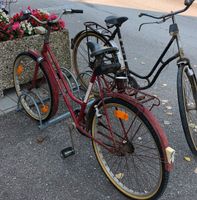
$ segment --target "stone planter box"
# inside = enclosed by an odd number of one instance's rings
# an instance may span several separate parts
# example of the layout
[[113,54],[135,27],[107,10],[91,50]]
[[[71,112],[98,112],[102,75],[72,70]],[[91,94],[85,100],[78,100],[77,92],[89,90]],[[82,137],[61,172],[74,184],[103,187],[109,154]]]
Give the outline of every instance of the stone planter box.
[[[6,89],[12,88],[14,86],[13,81],[13,65],[15,58],[20,52],[27,51],[28,49],[32,49],[41,50],[43,43],[43,36],[39,35],[35,35],[33,36],[26,37],[19,39],[13,40],[0,43],[0,97],[4,96],[3,95],[3,91]],[[70,50],[69,41],[69,37],[68,30],[62,30],[64,31],[59,31],[51,33],[51,36],[50,41],[51,41],[50,45],[54,54],[55,54],[61,66],[68,68],[72,67],[71,66]]]

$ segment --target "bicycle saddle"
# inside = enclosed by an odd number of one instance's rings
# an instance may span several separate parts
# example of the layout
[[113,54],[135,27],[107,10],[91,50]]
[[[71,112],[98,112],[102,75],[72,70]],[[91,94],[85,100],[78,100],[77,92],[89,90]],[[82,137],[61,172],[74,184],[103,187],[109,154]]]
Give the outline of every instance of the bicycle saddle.
[[109,16],[107,17],[106,17],[105,21],[107,25],[110,24],[108,25],[113,25],[120,26],[126,21],[129,19],[126,17],[121,17],[113,16]]
[[96,56],[94,57],[104,54],[108,54],[113,53],[118,51],[119,50],[115,47],[110,47],[102,46],[97,43],[91,42],[87,42],[87,45],[88,47],[91,51],[91,57],[92,57]]

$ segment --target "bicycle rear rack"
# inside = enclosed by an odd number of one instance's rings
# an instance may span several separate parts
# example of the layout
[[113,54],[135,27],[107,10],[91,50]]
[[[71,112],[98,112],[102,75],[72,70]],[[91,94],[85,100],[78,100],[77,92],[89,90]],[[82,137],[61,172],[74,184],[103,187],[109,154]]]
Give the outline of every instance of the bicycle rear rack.
[[144,92],[138,90],[130,87],[127,87],[126,90],[126,94],[134,98],[145,107],[151,111],[156,105],[157,108],[160,104],[160,102],[159,98],[153,95],[148,94]]
[[89,30],[94,31],[105,36],[111,36],[112,32],[110,31],[106,28],[95,22],[89,21],[87,22],[85,22],[84,25],[86,27],[86,31]]
[[[141,91],[132,87],[128,86],[127,82],[126,84],[125,87],[123,82],[123,90],[122,92],[119,88],[118,90],[118,82],[116,82],[115,91],[122,93],[123,92],[129,96],[130,96],[145,107],[151,111],[154,107],[158,107],[160,105],[160,101],[158,97],[154,95],[151,95],[147,93]],[[106,79],[104,75],[102,79],[101,79],[103,83],[102,85],[105,86],[104,90],[109,91],[109,89],[107,87],[108,87],[111,87],[109,86],[114,84],[111,82],[106,81]],[[81,73],[80,73],[77,78],[78,79],[80,79],[80,77],[86,76],[88,81],[88,77],[90,78],[92,75],[92,71],[86,71]],[[96,86],[98,89],[98,83],[96,80]],[[109,85],[106,87],[106,85],[106,84]],[[112,77],[111,77],[112,79],[114,78]],[[123,79],[125,78],[124,76]]]
[[110,86],[111,87],[115,88],[112,90],[115,91],[119,93],[124,93],[132,98],[132,100],[136,101],[136,103],[140,103],[141,104],[149,110],[151,111],[154,107],[158,107],[160,105],[160,101],[158,97],[154,95],[151,95],[147,93],[143,92],[140,90],[134,88],[128,85],[127,78],[124,76],[119,77],[118,75],[115,79],[115,85],[112,80],[111,82],[106,80],[105,76],[103,76],[102,79],[103,83],[104,81],[103,85],[105,85],[105,86],[104,90],[109,91]]

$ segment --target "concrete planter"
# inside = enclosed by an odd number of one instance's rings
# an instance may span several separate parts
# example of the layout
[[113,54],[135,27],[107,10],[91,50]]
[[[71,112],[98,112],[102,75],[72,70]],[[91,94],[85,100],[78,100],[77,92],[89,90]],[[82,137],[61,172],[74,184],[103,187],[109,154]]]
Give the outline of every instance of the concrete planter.
[[[32,49],[41,50],[43,43],[43,36],[39,35],[35,35],[35,36],[26,37],[19,39],[3,42],[0,43],[0,97],[4,96],[3,95],[3,91],[6,89],[12,88],[14,86],[13,81],[13,65],[15,58],[20,52],[27,51],[28,49]],[[69,37],[68,30],[63,30],[65,31],[59,31],[51,33],[51,39],[50,37],[51,43],[51,47],[59,62],[61,66],[68,68],[72,67],[71,66],[70,50],[69,43]]]

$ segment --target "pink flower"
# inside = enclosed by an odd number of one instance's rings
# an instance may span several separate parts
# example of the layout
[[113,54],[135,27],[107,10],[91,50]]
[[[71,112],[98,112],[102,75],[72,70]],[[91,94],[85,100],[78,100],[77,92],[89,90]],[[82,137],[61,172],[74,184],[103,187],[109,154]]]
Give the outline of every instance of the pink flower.
[[61,29],[64,29],[65,27],[65,23],[61,18],[59,21],[59,25]]
[[20,24],[19,22],[15,22],[12,26],[12,28],[15,32],[18,28],[19,30]]
[[32,10],[30,6],[29,5],[27,9],[31,11]]
[[55,14],[50,14],[49,19],[50,20],[55,20],[58,16]]
[[[22,37],[26,34],[20,25],[21,21],[20,19],[23,14],[24,13],[21,12],[17,13],[12,17],[9,19],[9,23],[0,22],[0,25],[1,29],[7,34],[4,34],[0,33],[0,41],[9,40]],[[43,21],[53,20],[57,18],[58,16],[55,14],[49,14],[41,11],[37,9],[31,9],[29,6],[28,9],[32,14],[33,15],[40,20]],[[61,30],[65,27],[65,24],[63,20],[61,18],[58,22],[52,25],[52,31],[56,31]],[[30,22],[33,27],[40,26],[40,24],[35,21],[36,20],[30,19],[27,21]],[[46,26],[47,28],[47,25]]]

